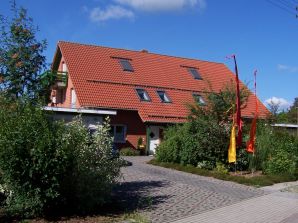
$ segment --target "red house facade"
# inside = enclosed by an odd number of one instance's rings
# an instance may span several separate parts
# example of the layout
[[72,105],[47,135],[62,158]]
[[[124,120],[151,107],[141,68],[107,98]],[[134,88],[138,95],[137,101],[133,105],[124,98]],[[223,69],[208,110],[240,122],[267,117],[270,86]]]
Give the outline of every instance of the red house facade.
[[[102,121],[104,116],[109,115],[111,119],[112,131],[116,145],[120,148],[127,147],[137,148],[139,138],[142,138],[149,154],[154,153],[162,138],[163,128],[168,124],[185,122],[188,114],[187,103],[205,103],[204,95],[211,85],[212,91],[218,92],[229,82],[234,80],[234,75],[224,64],[199,60],[150,53],[144,50],[136,51],[66,42],[60,41],[58,45],[54,58],[51,72],[55,73],[56,81],[51,90],[51,102],[46,109],[62,114],[71,114],[82,113],[86,116],[87,124],[91,125]],[[246,118],[252,117],[255,110],[255,96],[250,94],[246,107],[242,111],[242,116]],[[260,117],[264,117],[269,113],[263,104],[259,102]]]

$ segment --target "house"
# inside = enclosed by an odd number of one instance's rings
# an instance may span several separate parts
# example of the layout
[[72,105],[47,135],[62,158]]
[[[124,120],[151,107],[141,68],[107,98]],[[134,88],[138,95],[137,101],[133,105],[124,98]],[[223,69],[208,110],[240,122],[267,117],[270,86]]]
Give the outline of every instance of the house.
[[[156,54],[145,50],[137,51],[59,41],[52,65],[52,70],[47,74],[55,77],[55,83],[52,87],[51,102],[46,109],[54,111],[58,117],[70,120],[75,114],[82,113],[87,125],[91,125],[102,122],[104,116],[109,115],[111,119],[112,131],[117,148],[130,147],[136,148],[138,140],[141,137],[147,146],[147,152],[152,154],[162,138],[164,127],[169,124],[185,122],[188,114],[187,103],[205,103],[204,92],[212,86],[212,90],[217,92],[236,77],[224,64],[220,63]],[[248,105],[242,112],[243,117],[252,117],[255,110],[255,96],[251,94],[248,100]],[[259,102],[260,117],[265,117],[268,111],[263,104]]]
[[294,124],[282,123],[278,123],[270,125],[275,128],[277,131],[282,130],[282,131],[285,130],[290,134],[294,136],[298,137],[298,124]]

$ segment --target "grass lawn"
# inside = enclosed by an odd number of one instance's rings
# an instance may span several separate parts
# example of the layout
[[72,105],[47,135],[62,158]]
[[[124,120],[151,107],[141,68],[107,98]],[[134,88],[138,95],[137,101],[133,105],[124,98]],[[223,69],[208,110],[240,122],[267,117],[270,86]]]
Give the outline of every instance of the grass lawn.
[[284,182],[294,181],[298,180],[298,173],[296,170],[296,174],[292,175],[270,176],[272,175],[262,175],[249,177],[239,176],[234,176],[227,174],[221,173],[219,172],[202,169],[192,166],[185,166],[178,164],[174,163],[170,163],[158,162],[158,161],[154,159],[148,162],[148,164],[150,164],[167,168],[174,169],[180,171],[186,172],[203,176],[211,177],[222,180],[231,181],[242,184],[251,186],[260,187],[274,185],[272,184]]
[[[63,217],[56,219],[48,220],[40,218],[32,219],[22,219],[24,220],[16,219],[8,219],[4,217],[0,217],[0,222],[23,223],[48,223],[52,222],[61,223],[96,223],[117,223],[125,221],[129,222],[142,223],[149,223],[149,220],[145,217],[136,212],[132,213],[123,214],[105,215],[96,215],[81,217],[79,216]],[[1,213],[1,208],[0,211]]]
[[116,203],[111,203],[107,205],[96,213],[84,216],[65,216],[55,217],[48,219],[42,218],[26,219],[14,218],[10,218],[5,214],[4,209],[0,207],[0,222],[11,223],[48,223],[52,222],[59,223],[112,223],[119,223],[124,221],[128,222],[143,223],[149,223],[149,220],[143,215],[139,214],[137,210],[131,211],[125,210]]

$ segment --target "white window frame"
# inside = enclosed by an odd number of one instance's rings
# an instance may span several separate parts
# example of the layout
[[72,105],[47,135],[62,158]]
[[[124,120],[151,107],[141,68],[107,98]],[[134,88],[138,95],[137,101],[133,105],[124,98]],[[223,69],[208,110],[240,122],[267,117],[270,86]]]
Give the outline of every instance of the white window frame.
[[[114,124],[116,125],[111,125],[112,128],[113,126],[113,132],[114,142],[117,143],[126,143],[126,137],[127,129],[126,125],[120,124]],[[115,136],[116,136],[116,128],[118,127],[123,127],[123,132],[124,130],[123,135],[123,139],[118,140]]]

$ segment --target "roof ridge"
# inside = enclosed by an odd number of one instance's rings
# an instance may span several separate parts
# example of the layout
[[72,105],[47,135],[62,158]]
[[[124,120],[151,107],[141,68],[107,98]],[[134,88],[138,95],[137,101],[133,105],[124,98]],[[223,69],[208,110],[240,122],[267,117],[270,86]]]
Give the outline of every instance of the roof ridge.
[[81,43],[68,41],[60,40],[59,39],[58,43],[66,43],[79,45],[86,46],[102,48],[113,49],[118,50],[122,50],[126,51],[139,53],[148,54],[156,55],[166,57],[171,57],[181,59],[191,60],[204,62],[217,64],[221,64],[225,65],[225,64],[221,62],[217,62],[205,60],[198,59],[185,57],[180,56],[176,56],[164,54],[151,52],[149,51],[145,53],[142,53],[144,52],[138,50],[134,50],[122,48],[111,47],[107,46],[91,44]]

